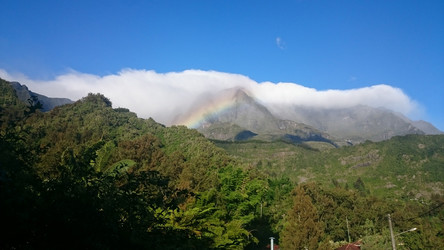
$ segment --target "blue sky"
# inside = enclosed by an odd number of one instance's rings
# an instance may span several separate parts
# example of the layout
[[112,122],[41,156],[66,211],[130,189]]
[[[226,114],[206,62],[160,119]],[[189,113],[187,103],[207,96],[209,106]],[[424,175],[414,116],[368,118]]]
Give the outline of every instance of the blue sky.
[[354,0],[336,1],[299,0],[291,1],[244,1],[218,0],[196,1],[114,1],[110,0],[86,1],[46,1],[0,0],[0,68],[12,75],[22,74],[33,80],[48,81],[73,71],[99,76],[116,74],[124,69],[154,70],[159,73],[177,72],[192,69],[240,74],[258,82],[291,82],[322,91],[332,89],[346,90],[384,84],[399,88],[422,107],[424,112],[411,118],[420,118],[431,122],[440,129],[444,129],[444,1],[377,1]]

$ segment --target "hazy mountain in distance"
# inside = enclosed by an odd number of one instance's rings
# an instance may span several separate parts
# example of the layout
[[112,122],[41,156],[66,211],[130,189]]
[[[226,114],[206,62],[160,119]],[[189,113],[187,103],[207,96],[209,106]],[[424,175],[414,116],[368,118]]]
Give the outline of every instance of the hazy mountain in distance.
[[422,131],[427,135],[433,135],[444,134],[444,132],[441,131],[434,126],[430,123],[426,121],[422,120],[413,121],[408,118],[401,113],[397,112],[393,112],[405,121],[412,124],[414,126]]
[[247,95],[243,89],[231,89],[223,92],[222,95],[229,99],[228,104],[229,107],[221,111],[207,115],[203,123],[202,127],[208,126],[208,124],[215,123],[232,123],[244,128],[257,132],[270,131],[275,130],[278,126],[277,121],[273,115],[269,112],[267,108],[261,105],[248,95]]
[[29,101],[33,99],[33,95],[36,99],[35,102],[38,101],[42,104],[42,109],[40,109],[44,112],[51,110],[56,107],[61,105],[73,103],[73,101],[67,98],[51,98],[34,92],[30,91],[26,85],[21,85],[20,83],[16,82],[10,82],[11,85],[14,89],[19,99],[26,104],[30,104]]
[[[274,111],[278,117],[289,119],[304,123],[314,127],[335,137],[350,141],[354,143],[358,143],[366,140],[377,141],[385,140],[397,135],[416,134],[426,134],[426,132],[416,126],[416,124],[405,117],[392,111],[382,108],[374,108],[362,105],[353,107],[336,109],[318,108],[299,106],[281,108],[273,107],[272,112]],[[431,124],[427,129],[427,133],[434,130]],[[428,127],[425,125],[420,128]]]
[[423,131],[427,134],[432,135],[444,134],[444,132],[438,129],[430,123],[422,120],[418,120],[420,121],[412,121],[413,125]]
[[[222,140],[234,140],[234,141],[251,139],[251,138],[268,141],[273,140],[284,140],[292,142],[315,141],[321,141],[333,144],[329,135],[304,124],[295,122],[290,120],[282,120],[275,117],[266,107],[259,103],[242,89],[235,88],[222,91],[220,95],[208,98],[207,103],[199,103],[199,105],[208,106],[218,106],[214,102],[226,103],[223,109],[213,112],[210,110],[205,115],[196,128],[208,138]],[[186,120],[186,116],[191,116],[198,107],[190,109],[190,113],[182,118]]]

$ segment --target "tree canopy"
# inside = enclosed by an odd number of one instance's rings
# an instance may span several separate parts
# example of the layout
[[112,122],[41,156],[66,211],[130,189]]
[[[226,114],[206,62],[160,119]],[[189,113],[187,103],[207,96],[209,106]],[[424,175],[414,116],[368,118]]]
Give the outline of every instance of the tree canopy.
[[[385,162],[361,147],[338,149],[327,154],[305,147],[297,147],[280,154],[274,152],[276,144],[254,144],[254,150],[260,150],[261,154],[245,155],[250,144],[235,144],[237,155],[229,145],[219,147],[194,130],[181,126],[166,127],[150,119],[141,119],[125,108],[113,108],[111,101],[101,94],[91,94],[72,104],[61,106],[43,114],[38,109],[38,105],[30,106],[20,102],[8,82],[0,80],[0,220],[2,224],[0,235],[0,249],[63,248],[98,249],[262,249],[269,243],[269,237],[274,237],[282,249],[332,249],[351,240],[361,240],[369,248],[390,248],[386,215],[390,213],[397,233],[417,226],[416,232],[399,235],[397,240],[412,249],[443,248],[444,197],[440,194],[432,194],[429,199],[414,199],[408,193],[396,199],[387,199],[381,194],[374,195],[374,181],[363,176],[350,178],[349,185],[336,178],[308,181],[299,174],[323,172],[315,165],[334,155],[345,164],[335,166],[341,171],[371,160]],[[413,139],[407,136],[402,143],[393,140],[365,146],[391,152],[390,161],[399,162],[391,171],[398,172],[402,162],[411,161],[427,170],[429,175],[442,176],[442,148],[431,146],[415,154],[415,147],[405,141],[410,141],[418,148],[417,140],[428,145],[439,145],[441,137]],[[284,162],[275,160],[275,155],[285,160],[292,159],[290,168]],[[403,148],[402,152],[395,149],[401,143]]]

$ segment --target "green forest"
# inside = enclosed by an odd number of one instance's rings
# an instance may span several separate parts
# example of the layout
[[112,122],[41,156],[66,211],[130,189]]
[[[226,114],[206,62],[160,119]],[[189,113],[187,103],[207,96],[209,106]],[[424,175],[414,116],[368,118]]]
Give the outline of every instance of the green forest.
[[[284,141],[266,142],[259,141],[227,142],[209,140],[195,130],[180,126],[167,127],[150,119],[142,119],[126,108],[113,108],[111,100],[100,94],[91,94],[72,104],[57,107],[49,112],[41,112],[39,101],[21,102],[8,82],[0,79],[0,249],[269,249],[270,237],[283,249],[334,249],[351,242],[360,242],[362,249],[391,249],[391,241],[388,219],[390,213],[397,249],[444,249],[444,135],[409,135],[375,143],[369,141],[359,145],[336,148],[312,143],[292,144]],[[416,227],[415,231],[405,232]]]

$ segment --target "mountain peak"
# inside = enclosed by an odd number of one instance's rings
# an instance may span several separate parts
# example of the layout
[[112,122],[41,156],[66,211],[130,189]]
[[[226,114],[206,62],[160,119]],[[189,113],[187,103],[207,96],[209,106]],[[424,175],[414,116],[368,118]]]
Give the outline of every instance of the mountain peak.
[[205,115],[204,119],[206,123],[213,123],[218,122],[236,124],[254,132],[262,130],[272,125],[269,123],[274,123],[275,118],[273,116],[264,106],[258,103],[255,99],[248,95],[246,90],[241,88],[237,88],[233,89],[229,89],[222,92],[213,99],[225,104],[224,108],[207,114]]
[[[221,140],[244,140],[254,138],[265,140],[276,140],[278,139],[289,140],[293,142],[299,142],[314,139],[329,142],[324,135],[318,131],[306,125],[291,121],[283,121],[278,119],[264,106],[258,102],[251,96],[249,95],[247,90],[240,88],[232,88],[220,92],[218,95],[208,98],[207,103],[202,103],[200,109],[204,109],[203,107],[213,107],[205,109],[207,113],[201,113],[200,122],[195,128],[209,138]],[[189,117],[193,117],[193,112],[191,109]],[[215,107],[224,107],[222,108],[213,108]],[[186,117],[185,120],[191,120]],[[224,104],[219,106],[219,103]]]
[[249,91],[243,88],[231,88],[222,91],[213,98],[212,97],[213,100],[218,99],[222,99],[226,98],[227,99],[231,99],[233,103],[240,102],[244,102],[251,103],[256,102],[255,100],[249,92]]
[[248,95],[246,90],[242,88],[239,88],[235,90],[235,94],[234,97],[238,99],[244,99],[253,100],[253,99],[249,94]]
[[61,105],[73,103],[73,101],[69,99],[65,98],[51,98],[34,92],[30,91],[26,85],[23,85],[18,82],[9,82],[9,83],[13,89],[14,89],[19,100],[28,105],[30,100],[37,101],[41,103],[42,105],[42,111],[48,111],[56,107],[57,106],[61,106]]

